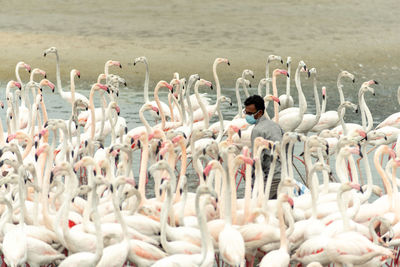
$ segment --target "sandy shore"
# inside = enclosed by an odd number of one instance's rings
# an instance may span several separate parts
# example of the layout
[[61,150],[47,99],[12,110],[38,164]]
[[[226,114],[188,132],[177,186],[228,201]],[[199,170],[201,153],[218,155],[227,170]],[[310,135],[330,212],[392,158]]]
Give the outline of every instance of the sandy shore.
[[[361,65],[368,74],[375,72],[367,69],[385,70],[398,75],[400,58],[400,35],[398,31],[400,24],[392,9],[397,8],[397,0],[379,1],[298,1],[268,1],[256,0],[247,2],[211,1],[195,2],[176,0],[165,3],[161,0],[139,3],[128,1],[119,1],[117,5],[108,1],[70,1],[56,2],[43,0],[31,2],[19,0],[3,4],[4,16],[0,16],[0,46],[1,52],[0,81],[14,79],[15,64],[22,60],[34,67],[38,67],[47,71],[50,79],[55,81],[55,60],[53,55],[43,58],[43,51],[50,46],[56,46],[59,51],[64,85],[68,80],[69,72],[73,67],[81,71],[83,81],[94,82],[98,74],[103,72],[104,64],[108,59],[119,60],[124,69],[113,71],[127,79],[128,83],[140,86],[143,82],[144,67],[132,67],[134,57],[145,55],[149,60],[152,84],[161,79],[170,80],[173,72],[178,71],[183,77],[196,72],[206,79],[212,80],[212,63],[216,57],[227,57],[231,62],[231,67],[219,66],[220,80],[227,86],[233,86],[234,80],[246,67],[255,71],[257,81],[265,75],[265,62],[269,54],[292,56],[294,62],[302,59],[319,70],[323,77],[335,77],[340,69],[359,70]],[[273,68],[281,66],[275,62]]]

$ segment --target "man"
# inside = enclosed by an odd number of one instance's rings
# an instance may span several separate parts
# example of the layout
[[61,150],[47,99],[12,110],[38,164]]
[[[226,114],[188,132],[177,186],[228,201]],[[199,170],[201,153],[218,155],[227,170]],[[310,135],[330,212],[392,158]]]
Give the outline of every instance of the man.
[[[258,95],[254,95],[247,98],[244,103],[245,107],[246,121],[250,124],[255,124],[251,134],[251,145],[253,150],[254,141],[256,137],[262,137],[267,140],[274,141],[281,141],[283,135],[283,131],[279,125],[271,120],[267,119],[264,115],[265,107],[264,101],[262,97]],[[277,199],[277,191],[278,185],[280,181],[281,171],[281,165],[279,160],[277,160],[275,168],[274,175],[272,182],[270,194],[270,199]],[[272,156],[270,155],[269,151],[263,151],[261,155],[261,161],[262,167],[264,174],[264,184],[266,184],[270,167],[270,164],[272,160]],[[252,151],[254,156],[255,151]]]

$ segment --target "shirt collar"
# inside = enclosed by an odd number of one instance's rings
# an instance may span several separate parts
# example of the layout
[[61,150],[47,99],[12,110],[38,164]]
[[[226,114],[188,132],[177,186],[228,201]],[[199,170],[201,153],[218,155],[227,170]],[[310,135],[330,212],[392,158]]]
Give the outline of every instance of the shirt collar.
[[254,125],[256,125],[260,122],[267,119],[266,118],[264,115],[264,113],[261,117],[256,120],[256,124]]

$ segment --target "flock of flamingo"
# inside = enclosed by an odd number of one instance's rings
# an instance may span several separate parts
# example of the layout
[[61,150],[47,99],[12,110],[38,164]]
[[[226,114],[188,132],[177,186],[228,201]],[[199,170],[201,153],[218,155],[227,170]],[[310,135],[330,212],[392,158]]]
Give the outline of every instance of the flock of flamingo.
[[[44,56],[56,55],[57,92],[72,106],[68,120],[48,118],[44,99],[48,87],[54,92],[56,86],[46,78],[46,72],[20,61],[15,68],[16,79],[8,82],[6,89],[6,132],[0,128],[0,203],[0,247],[2,254],[2,266],[115,266],[254,266],[288,266],[297,264],[304,266],[394,266],[398,264],[397,247],[400,243],[400,203],[396,171],[400,164],[400,146],[395,146],[400,129],[400,113],[393,114],[373,129],[373,118],[365,100],[367,92],[374,93],[374,80],[363,82],[359,90],[357,105],[345,100],[343,78],[355,82],[354,75],[344,70],[336,80],[341,102],[336,110],[326,111],[326,88],[317,89],[316,68],[308,68],[302,60],[298,64],[294,76],[299,102],[297,107],[291,96],[291,57],[287,58],[286,69],[274,69],[270,78],[270,64],[283,64],[282,57],[270,55],[267,60],[266,75],[258,84],[258,94],[264,97],[266,105],[272,101],[274,106],[273,120],[280,124],[285,133],[279,143],[257,137],[250,151],[252,126],[244,118],[240,89],[248,96],[250,83],[246,76],[254,77],[252,70],[245,70],[236,81],[237,115],[231,120],[223,120],[221,105],[232,105],[231,99],[223,95],[217,73],[218,64],[230,64],[227,59],[217,58],[213,65],[214,83],[200,78],[196,73],[186,80],[174,72],[172,82],[159,81],[154,90],[154,100],[149,97],[149,67],[145,57],[136,58],[133,64],[144,63],[146,70],[144,89],[144,102],[139,112],[142,125],[129,130],[118,105],[119,89],[126,85],[124,78],[109,72],[110,67],[121,67],[120,61],[106,61],[104,72],[90,90],[89,99],[75,91],[75,77],[80,77],[80,71],[73,69],[70,76],[70,91],[63,91],[60,74],[59,55],[55,46],[44,51]],[[313,77],[316,114],[307,114],[307,102],[301,86],[301,74]],[[269,199],[272,177],[278,158],[281,163],[281,177],[277,199]],[[302,184],[294,179],[293,160],[296,156],[305,166],[304,181],[309,189],[301,190]],[[269,177],[265,185],[259,156],[265,150],[273,156]],[[345,109],[360,111],[362,124],[344,123]],[[286,93],[278,97],[277,78],[280,74],[286,77]],[[200,86],[211,90],[215,84],[216,104],[205,93],[199,94]],[[162,102],[157,94],[162,87],[168,89],[168,101]],[[244,198],[237,197],[237,186],[244,177]],[[30,80],[23,84],[19,71],[30,71]],[[304,148],[300,156],[293,155],[293,148],[298,142]],[[150,188],[145,186],[150,179],[154,181],[154,198],[149,197]],[[151,126],[144,116],[146,110],[154,120],[156,125]],[[101,104],[95,109],[94,92],[99,94]],[[196,183],[197,192],[188,192],[188,183]],[[140,166],[139,177],[134,177],[134,161]],[[368,160],[367,153],[374,153],[372,167]],[[374,167],[380,176],[374,178],[370,169]],[[188,168],[191,164],[196,174],[189,176]],[[382,179],[383,189],[373,182]],[[213,116],[219,117],[216,123],[209,123]],[[335,166],[329,164],[334,158]]]

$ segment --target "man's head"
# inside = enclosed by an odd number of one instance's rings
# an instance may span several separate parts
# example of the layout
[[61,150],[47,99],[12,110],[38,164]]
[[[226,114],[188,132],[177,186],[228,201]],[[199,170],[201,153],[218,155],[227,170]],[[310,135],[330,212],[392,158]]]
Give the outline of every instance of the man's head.
[[244,103],[245,105],[245,114],[248,115],[254,115],[254,118],[257,119],[264,115],[265,106],[264,101],[262,97],[258,95],[252,95],[247,98]]

